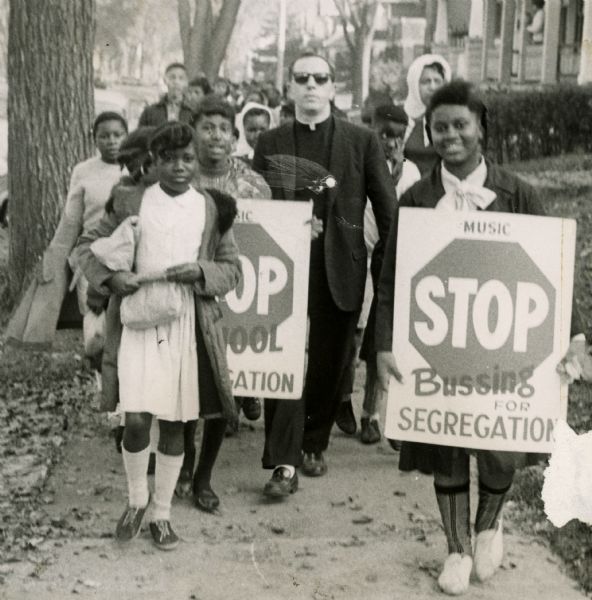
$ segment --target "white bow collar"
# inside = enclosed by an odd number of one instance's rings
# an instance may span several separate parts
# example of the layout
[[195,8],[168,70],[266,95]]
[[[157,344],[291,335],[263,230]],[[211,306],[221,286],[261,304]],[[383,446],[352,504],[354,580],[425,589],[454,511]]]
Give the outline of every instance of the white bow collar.
[[442,184],[446,193],[438,202],[435,208],[447,210],[470,210],[485,209],[495,200],[496,196],[495,192],[483,186],[487,177],[487,167],[485,162],[482,157],[480,163],[465,179],[461,180],[446,169],[443,162],[441,166],[441,176]]

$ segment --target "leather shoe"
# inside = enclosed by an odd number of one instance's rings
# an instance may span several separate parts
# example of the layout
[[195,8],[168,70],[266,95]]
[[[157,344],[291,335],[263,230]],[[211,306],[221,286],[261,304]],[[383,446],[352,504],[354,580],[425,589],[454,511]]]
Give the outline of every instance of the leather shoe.
[[361,442],[365,444],[374,444],[379,442],[381,438],[381,435],[378,422],[376,419],[372,419],[368,417],[361,417]]
[[398,452],[400,451],[402,447],[402,443],[400,440],[388,439],[389,444],[394,451]]
[[357,428],[356,420],[353,412],[353,408],[350,400],[341,402],[338,409],[335,421],[336,424],[341,431],[348,435],[355,435]]
[[182,468],[178,479],[176,484],[175,491],[175,495],[180,498],[190,497],[191,494],[192,484],[192,477],[190,472]]
[[225,432],[225,437],[232,437],[236,435],[238,433],[239,429],[239,422],[237,417],[236,419],[228,420],[226,425]]
[[259,419],[261,415],[261,400],[258,398],[252,398],[248,397],[243,399],[242,405],[242,409],[244,414],[247,419],[251,421],[255,421]]
[[302,466],[302,473],[308,476],[313,477],[324,476],[327,472],[327,467],[322,451],[318,453],[305,453]]
[[219,497],[214,492],[211,488],[194,488],[193,493],[193,497],[196,508],[208,513],[216,513],[220,503]]
[[298,490],[298,476],[296,472],[291,478],[289,470],[283,467],[275,468],[269,481],[265,484],[263,492],[266,497],[277,498],[288,496]]

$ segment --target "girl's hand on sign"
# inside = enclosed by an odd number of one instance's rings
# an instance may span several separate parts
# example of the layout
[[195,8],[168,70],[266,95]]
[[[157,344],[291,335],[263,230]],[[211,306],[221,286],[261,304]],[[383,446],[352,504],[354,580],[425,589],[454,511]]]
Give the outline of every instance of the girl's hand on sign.
[[569,384],[576,380],[592,381],[592,358],[590,355],[590,349],[587,345],[584,337],[577,336],[572,340],[565,356],[557,366],[557,371],[560,375],[563,382]]
[[135,274],[128,271],[121,271],[114,274],[107,283],[108,287],[115,295],[122,296],[130,295],[139,289],[140,285]]
[[192,284],[200,281],[203,277],[203,271],[198,263],[185,263],[166,269],[167,281],[178,283]]
[[313,215],[311,220],[304,222],[311,225],[311,239],[314,240],[318,238],[323,231],[323,223],[321,219],[319,219]]
[[403,383],[403,377],[399,370],[393,353],[388,351],[377,352],[377,374],[380,386],[384,391],[388,391],[389,380],[392,375],[399,383]]

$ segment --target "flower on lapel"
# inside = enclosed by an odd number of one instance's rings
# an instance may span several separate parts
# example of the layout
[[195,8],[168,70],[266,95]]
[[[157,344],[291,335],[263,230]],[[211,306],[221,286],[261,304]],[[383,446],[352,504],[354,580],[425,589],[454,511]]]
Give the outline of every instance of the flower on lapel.
[[327,169],[315,162],[297,156],[276,154],[267,156],[268,168],[263,174],[270,187],[283,187],[292,191],[307,190],[320,195],[324,190],[335,188],[337,184],[337,180]]

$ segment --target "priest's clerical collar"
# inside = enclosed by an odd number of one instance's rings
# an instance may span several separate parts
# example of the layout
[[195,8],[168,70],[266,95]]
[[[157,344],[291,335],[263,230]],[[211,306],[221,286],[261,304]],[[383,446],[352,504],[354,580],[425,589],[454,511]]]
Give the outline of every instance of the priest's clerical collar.
[[324,129],[328,124],[333,115],[329,115],[328,117],[323,120],[319,122],[303,122],[297,119],[295,121],[296,127],[306,130],[315,131],[320,129]]

